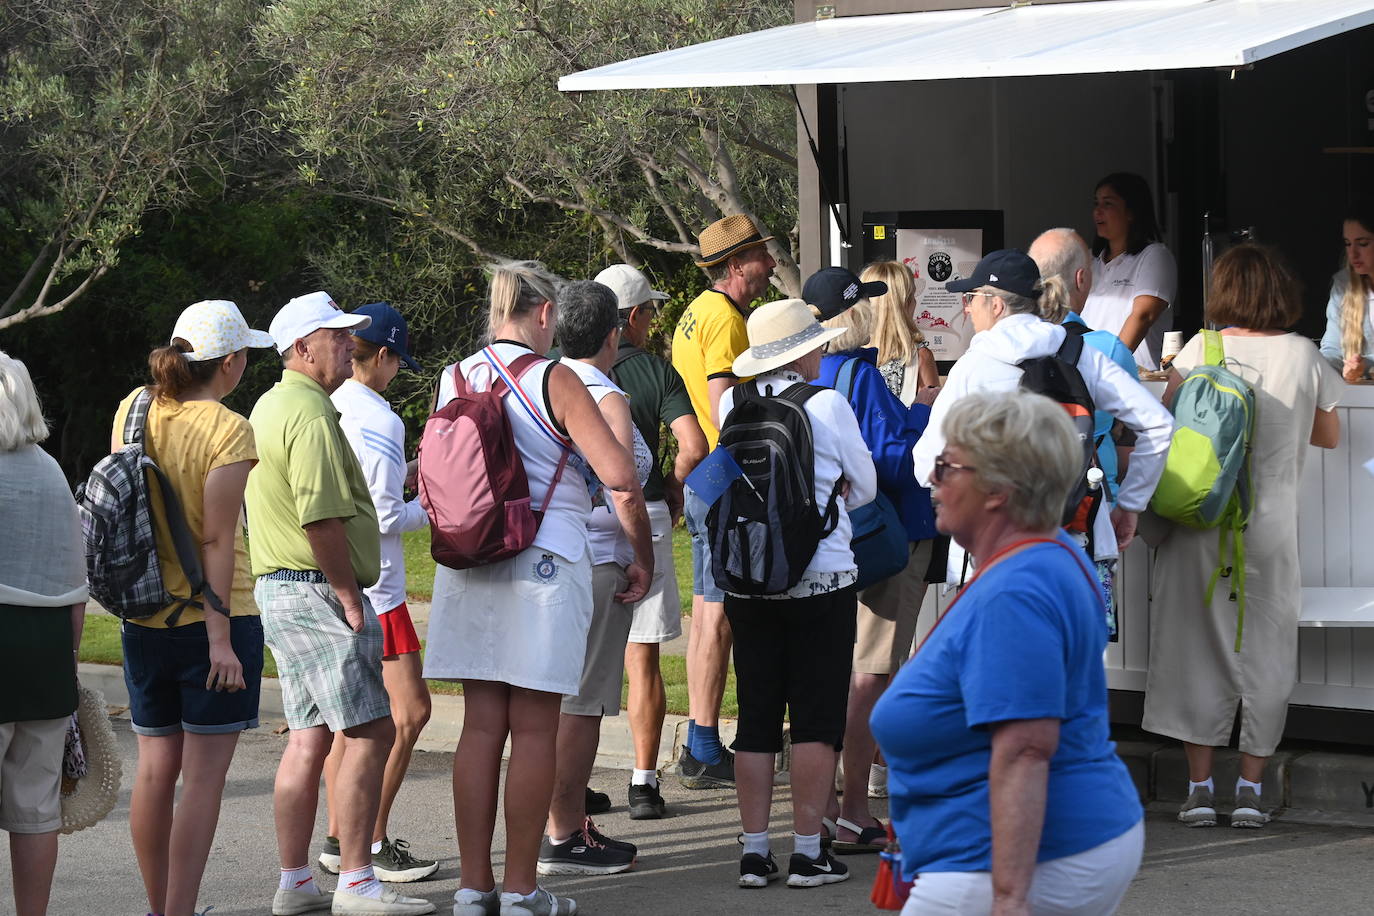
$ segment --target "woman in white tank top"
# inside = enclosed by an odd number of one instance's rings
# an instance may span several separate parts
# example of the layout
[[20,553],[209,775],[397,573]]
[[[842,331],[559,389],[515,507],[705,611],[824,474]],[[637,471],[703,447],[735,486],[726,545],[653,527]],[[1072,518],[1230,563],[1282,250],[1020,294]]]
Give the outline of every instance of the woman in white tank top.
[[[575,904],[537,887],[536,864],[553,785],[556,738],[562,694],[577,693],[591,611],[591,571],[586,532],[591,503],[581,473],[564,473],[554,489],[532,546],[509,560],[465,570],[437,567],[424,674],[429,678],[462,681],[465,699],[464,727],[455,755],[455,808],[462,873],[453,911],[462,916],[531,911],[563,916],[575,912]],[[570,440],[576,461],[585,461],[608,491],[636,490],[636,471],[631,457],[616,440],[582,381],[568,367],[549,362],[532,367],[504,402],[534,499],[544,498]],[[497,367],[528,353],[544,354],[552,346],[556,324],[558,280],[538,263],[526,261],[492,266],[489,325],[493,344],[456,365],[472,388],[488,389]],[[507,841],[502,893],[497,893],[491,861],[492,824],[495,820],[502,753],[508,737],[512,740],[509,771],[520,773],[521,786],[506,793],[505,821]],[[652,554],[629,566],[627,601],[636,601],[646,593],[652,573]],[[440,383],[438,406],[454,397],[453,368],[448,366]],[[622,515],[627,529],[646,520]]]

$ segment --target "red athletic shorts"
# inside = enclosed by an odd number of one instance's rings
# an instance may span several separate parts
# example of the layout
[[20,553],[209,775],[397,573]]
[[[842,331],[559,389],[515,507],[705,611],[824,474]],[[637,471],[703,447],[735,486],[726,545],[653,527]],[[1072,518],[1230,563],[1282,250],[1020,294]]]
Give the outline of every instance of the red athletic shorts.
[[392,610],[378,615],[383,634],[383,658],[391,658],[401,655],[420,651],[421,646],[406,603],[403,602]]

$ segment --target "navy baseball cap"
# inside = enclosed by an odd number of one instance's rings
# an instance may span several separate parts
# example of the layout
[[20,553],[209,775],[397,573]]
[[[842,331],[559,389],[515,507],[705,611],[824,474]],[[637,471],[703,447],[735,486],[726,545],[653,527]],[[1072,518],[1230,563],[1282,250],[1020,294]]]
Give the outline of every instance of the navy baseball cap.
[[356,337],[387,348],[400,357],[404,366],[413,371],[419,371],[420,365],[409,355],[409,339],[406,321],[388,302],[375,302],[360,307],[352,313],[367,316],[372,319],[370,324],[362,328],[352,330]]
[[1001,249],[984,256],[978,263],[972,275],[966,278],[949,282],[944,286],[949,291],[963,293],[985,286],[993,287],[1033,299],[1038,298],[1041,291],[1035,287],[1041,280],[1040,270],[1036,262],[1023,252],[1013,249]]
[[802,298],[809,305],[815,306],[820,311],[819,320],[824,321],[833,318],[847,310],[863,299],[885,294],[888,290],[887,284],[881,281],[865,282],[846,268],[836,266],[821,269],[808,278],[804,285]]

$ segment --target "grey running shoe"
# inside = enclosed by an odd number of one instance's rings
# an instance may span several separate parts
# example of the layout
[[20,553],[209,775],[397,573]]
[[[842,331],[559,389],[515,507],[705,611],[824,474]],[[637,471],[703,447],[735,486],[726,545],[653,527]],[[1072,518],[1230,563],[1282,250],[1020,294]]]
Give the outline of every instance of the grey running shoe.
[[329,910],[333,901],[330,893],[314,893],[291,889],[279,889],[275,892],[272,909],[273,916],[299,916],[306,913]]
[[729,749],[722,749],[722,757],[715,764],[708,764],[693,757],[687,746],[682,746],[678,767],[680,783],[687,789],[735,788],[734,755]]
[[576,901],[570,898],[559,898],[540,886],[535,892],[532,899],[527,899],[515,894],[501,894],[500,916],[574,916],[578,911]]
[[391,890],[384,890],[379,898],[367,897],[336,890],[334,894],[330,913],[334,916],[425,916],[436,912],[435,905],[426,900],[401,895]]
[[332,836],[326,836],[322,845],[318,860],[319,865],[326,871],[332,874],[338,874],[340,870],[341,854],[339,839]]
[[501,896],[499,891],[494,888],[490,891],[484,893],[466,888],[460,888],[454,895],[453,916],[499,916],[501,909]]
[[1188,827],[1210,827],[1216,825],[1217,820],[1212,791],[1203,787],[1199,787],[1194,789],[1181,807],[1177,819]]
[[634,865],[636,852],[632,844],[616,843],[612,845],[596,831],[588,817],[583,827],[564,842],[555,844],[548,836],[542,837],[536,871],[540,875],[607,875],[626,871]]
[[421,880],[434,874],[439,868],[439,861],[418,859],[409,852],[409,845],[406,840],[383,838],[381,850],[372,856],[373,871],[380,881],[396,883],[405,883]]
[[1233,828],[1260,828],[1269,822],[1270,816],[1261,809],[1259,796],[1251,786],[1244,786],[1237,791],[1235,806],[1231,814],[1230,823]]

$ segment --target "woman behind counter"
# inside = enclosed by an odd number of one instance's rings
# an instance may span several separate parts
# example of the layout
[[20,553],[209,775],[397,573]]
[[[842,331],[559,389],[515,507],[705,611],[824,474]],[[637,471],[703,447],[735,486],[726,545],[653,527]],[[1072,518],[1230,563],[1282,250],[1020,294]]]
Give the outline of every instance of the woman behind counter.
[[1142,176],[1118,171],[1099,180],[1094,191],[1093,218],[1096,234],[1092,244],[1094,262],[1092,288],[1081,315],[1090,328],[1114,333],[1133,351],[1138,365],[1155,371],[1159,365],[1164,333],[1172,327],[1171,305],[1177,290],[1177,268],[1173,256],[1162,243],[1150,188]]
[[1345,265],[1333,276],[1326,313],[1327,322],[1320,346],[1321,354],[1340,372],[1348,383],[1367,378],[1374,358],[1374,288],[1374,205],[1364,203],[1350,208],[1343,222]]
[[1081,450],[1064,410],[1043,396],[1015,391],[969,393],[950,409],[943,424],[945,444],[931,474],[937,525],[973,555],[979,572],[879,700],[870,725],[888,762],[891,809],[907,878],[920,874],[903,911],[904,916],[944,914],[1112,913],[1140,864],[1144,833],[1137,792],[1108,735],[1105,672],[1100,659],[1108,638],[1100,590],[1089,560],[1058,526],[1062,506],[1081,462]]

